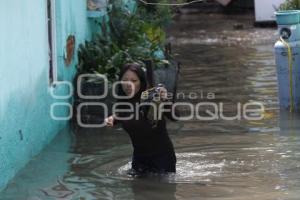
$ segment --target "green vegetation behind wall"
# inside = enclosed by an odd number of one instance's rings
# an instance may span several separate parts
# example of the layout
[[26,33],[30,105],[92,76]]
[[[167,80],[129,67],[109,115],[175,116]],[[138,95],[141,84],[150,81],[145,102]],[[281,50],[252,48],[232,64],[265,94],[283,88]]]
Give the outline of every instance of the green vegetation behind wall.
[[95,35],[91,41],[87,41],[83,44],[81,44],[78,55],[79,59],[78,70],[78,74],[91,73],[106,75],[111,82],[116,80],[121,67],[126,63],[133,62],[137,62],[144,66],[144,61],[148,61],[151,60],[155,67],[164,66],[169,64],[163,51],[166,43],[166,35],[164,28],[171,22],[172,16],[172,12],[171,7],[158,5],[146,5],[140,2],[136,2],[135,10],[132,11],[124,9],[124,0],[112,0],[107,8],[108,18],[98,22],[96,26],[101,27],[95,29],[100,29],[99,33]]
[[299,10],[300,8],[300,0],[287,0],[282,4],[280,5],[279,10]]

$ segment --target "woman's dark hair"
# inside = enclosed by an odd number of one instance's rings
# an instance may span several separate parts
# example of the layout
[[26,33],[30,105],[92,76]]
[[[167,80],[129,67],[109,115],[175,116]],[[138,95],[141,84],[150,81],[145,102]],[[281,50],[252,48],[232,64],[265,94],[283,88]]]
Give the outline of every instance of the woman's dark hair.
[[[137,63],[126,63],[121,69],[121,71],[119,75],[119,80],[120,82],[122,78],[125,73],[129,70],[133,72],[135,72],[138,77],[140,81],[140,89],[133,98],[140,98],[141,93],[146,90],[147,86],[147,82],[146,77],[144,70],[143,70],[141,65]],[[125,92],[124,92],[121,84],[119,84],[117,88],[117,92],[119,96],[126,96]]]

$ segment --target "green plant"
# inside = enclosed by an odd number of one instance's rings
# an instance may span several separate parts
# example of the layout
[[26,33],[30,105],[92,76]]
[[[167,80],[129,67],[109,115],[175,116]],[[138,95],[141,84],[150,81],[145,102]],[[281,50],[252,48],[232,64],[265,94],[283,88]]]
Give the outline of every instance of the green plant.
[[[78,57],[79,57],[78,72],[79,74],[84,73],[99,73],[107,76],[109,81],[113,81],[117,79],[121,66],[129,62],[138,62],[142,64],[146,60],[152,60],[154,66],[158,67],[169,62],[156,56],[157,51],[163,48],[165,43],[165,33],[161,24],[149,18],[145,17],[145,10],[138,11],[134,14],[127,12],[122,7],[122,2],[119,0],[113,0],[111,9],[108,13],[109,20],[108,23],[102,22],[97,24],[101,27],[101,33],[97,34],[91,41],[87,41],[79,46]],[[151,14],[148,12],[147,16]]]
[[300,9],[300,0],[287,0],[282,4],[280,5],[279,10],[289,10]]
[[144,2],[153,3],[155,4],[146,4],[140,1],[138,1],[138,14],[139,14],[144,17],[147,22],[150,22],[156,26],[164,27],[170,24],[172,20],[174,11],[177,9],[177,6],[171,6],[161,5],[159,4],[178,3],[182,3],[185,1],[183,0],[175,0],[171,1],[167,0],[147,0]]

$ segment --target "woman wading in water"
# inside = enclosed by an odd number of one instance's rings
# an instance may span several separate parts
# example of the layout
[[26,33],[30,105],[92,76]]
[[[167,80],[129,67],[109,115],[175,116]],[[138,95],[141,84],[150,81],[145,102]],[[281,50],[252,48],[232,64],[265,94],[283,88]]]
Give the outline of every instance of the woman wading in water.
[[[168,135],[165,118],[163,117],[156,122],[155,126],[153,126],[153,122],[147,118],[147,115],[141,107],[135,105],[141,103],[141,93],[147,89],[147,83],[144,72],[140,65],[135,63],[127,64],[122,68],[120,75],[120,81],[125,81],[119,84],[118,92],[118,96],[131,97],[126,99],[119,99],[117,103],[125,103],[117,108],[120,109],[124,109],[133,108],[132,112],[117,112],[105,119],[106,125],[111,127],[118,123],[122,125],[123,129],[127,132],[131,140],[133,146],[132,167],[133,172],[138,174],[151,173],[163,173],[176,172],[176,158],[173,145]],[[161,99],[164,101],[166,100],[167,90],[163,87],[158,87]],[[164,112],[163,115],[171,119],[171,112]],[[123,119],[127,117],[134,116],[129,119]],[[128,84],[129,81],[132,84]]]

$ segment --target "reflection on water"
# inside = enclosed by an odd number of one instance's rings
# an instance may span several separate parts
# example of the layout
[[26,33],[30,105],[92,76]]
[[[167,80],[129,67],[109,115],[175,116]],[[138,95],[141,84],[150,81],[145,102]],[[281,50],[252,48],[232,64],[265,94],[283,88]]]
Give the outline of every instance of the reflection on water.
[[[209,102],[224,103],[224,116],[234,116],[237,112],[237,103],[244,104],[248,102],[258,101],[264,104],[265,108],[263,119],[259,121],[237,120],[232,121],[221,119],[210,121],[191,120],[183,122],[169,124],[170,133],[176,149],[177,157],[177,173],[164,176],[155,175],[144,178],[136,178],[126,175],[130,167],[131,145],[128,137],[121,129],[78,129],[61,133],[53,143],[15,178],[4,192],[0,193],[0,200],[47,199],[206,199],[211,200],[216,199],[251,200],[255,198],[264,200],[285,199],[299,199],[300,191],[300,116],[278,111],[278,107],[276,74],[273,53],[273,44],[275,40],[275,29],[255,29],[250,27],[251,20],[247,16],[193,15],[186,15],[177,20],[176,24],[169,29],[170,37],[174,44],[173,50],[177,57],[183,64],[178,91],[184,93],[195,92],[199,94],[196,98],[187,100],[193,103],[208,101],[207,93],[215,93],[215,98]],[[238,22],[244,24],[244,30],[234,31],[231,24]],[[72,144],[71,138],[76,139]],[[55,149],[59,146],[64,147]]]

